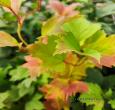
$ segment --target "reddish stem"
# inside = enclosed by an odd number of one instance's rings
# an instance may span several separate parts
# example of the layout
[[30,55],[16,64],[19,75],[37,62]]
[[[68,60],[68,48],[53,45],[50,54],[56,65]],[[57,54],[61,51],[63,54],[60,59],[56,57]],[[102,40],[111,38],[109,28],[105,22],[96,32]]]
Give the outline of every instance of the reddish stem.
[[38,9],[36,10],[40,11],[41,10],[42,0],[38,0]]
[[22,24],[20,16],[17,15],[14,10],[10,7],[8,7],[11,12],[15,15],[17,19],[19,24],[20,24],[21,27],[22,25]]

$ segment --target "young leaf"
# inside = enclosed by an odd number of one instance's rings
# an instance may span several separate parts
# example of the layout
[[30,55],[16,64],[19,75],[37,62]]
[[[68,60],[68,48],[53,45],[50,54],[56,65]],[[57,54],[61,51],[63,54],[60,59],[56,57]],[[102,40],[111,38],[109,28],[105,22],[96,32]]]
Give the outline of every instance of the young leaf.
[[23,0],[11,0],[11,7],[16,14],[18,14],[20,9],[21,3],[22,5]]
[[32,57],[33,56],[26,56],[25,58],[27,62],[28,63],[23,64],[23,67],[27,68],[29,71],[31,79],[32,78],[36,78],[36,77],[41,75],[41,67],[42,61],[40,59]]
[[[7,11],[12,13],[12,11],[13,11],[13,13],[17,14],[18,15],[20,10],[21,3],[22,4],[23,0],[4,0],[4,1],[10,1],[10,3],[9,6],[6,6],[4,7],[5,11]],[[9,9],[9,8],[11,8]],[[13,10],[11,11],[11,10]]]
[[60,32],[60,27],[62,23],[63,25],[63,21],[60,21],[59,17],[56,16],[52,17],[45,22],[42,27],[42,32],[41,32],[43,37],[45,35],[51,35],[56,33],[54,32]]
[[88,38],[89,38],[94,35],[97,31],[101,29],[101,28],[100,24],[92,23],[87,20],[83,18],[78,18],[80,19],[75,19],[71,21],[64,24],[63,27],[64,31],[69,32],[71,32],[80,44],[82,46]]
[[55,103],[58,109],[55,108],[54,106],[55,109],[54,110],[61,110],[61,108],[65,108],[64,107],[68,102],[68,98],[73,95],[75,95],[75,93],[79,93],[86,92],[88,89],[87,84],[81,81],[72,80],[66,79],[62,79],[56,78],[58,79],[53,80],[50,84],[46,85],[41,88],[41,91],[45,93],[45,97],[47,101],[47,103],[49,102],[53,104]]
[[56,41],[57,43],[56,50],[54,54],[60,54],[74,51],[76,52],[80,52],[80,47],[79,43],[72,33],[68,32],[68,33],[63,34],[59,37],[61,38]]
[[60,2],[56,0],[50,0],[50,2],[48,6],[48,8],[53,9],[55,12],[56,10],[56,15],[52,17],[45,22],[42,27],[42,35],[50,35],[58,33],[61,31],[61,25],[66,21],[70,19],[78,18],[79,16],[79,12],[74,10],[77,6],[81,6],[81,4],[79,3],[74,3],[68,6],[65,6]]
[[83,51],[84,49],[84,54],[91,57],[95,58],[96,60],[100,62],[101,55],[98,51],[88,48],[84,48]]
[[39,41],[36,42],[36,43],[29,46],[28,45],[28,50],[30,54],[34,57],[39,58],[43,61],[43,65],[42,66],[44,67],[44,71],[46,70],[50,70],[48,71],[53,72],[51,71],[56,72],[54,71],[58,72],[63,71],[64,67],[64,63],[63,61],[65,57],[65,55],[52,55],[54,54],[56,45],[55,40],[57,39],[56,36],[49,36],[48,38],[48,42],[49,43],[45,44],[39,40]]
[[0,4],[1,6],[10,7],[11,5],[11,1],[9,0],[0,0]]
[[63,16],[67,16],[65,17],[69,16],[73,16],[78,14],[78,11],[75,11],[74,9],[79,6],[83,6],[79,3],[75,3],[71,4],[68,6],[64,6],[64,4],[63,4],[57,0],[53,1],[55,0],[50,0],[50,2],[48,6],[48,8],[53,9],[56,13],[57,14]]
[[82,61],[77,64],[75,64],[77,65],[72,67],[74,67],[71,73],[71,78],[76,80],[80,80],[84,78],[84,76],[85,78],[87,74],[86,73],[86,69],[90,67],[94,67],[94,64],[91,63],[84,58],[85,59],[80,60]]
[[19,46],[19,42],[18,44],[17,40],[7,33],[2,31],[0,31],[0,47],[11,46],[11,47],[18,46]]
[[93,63],[98,67],[102,67],[103,66],[111,68],[111,67],[115,65],[115,56],[102,56],[100,60],[100,61],[99,63],[96,59],[92,59]]
[[106,38],[106,34],[102,31],[98,38],[98,40],[97,38],[95,42],[87,43],[85,44],[84,48],[88,48],[99,51],[101,54],[101,55],[105,55],[103,56],[107,55],[111,55],[109,56],[113,55],[114,57],[115,53],[115,35],[111,35],[107,37]]

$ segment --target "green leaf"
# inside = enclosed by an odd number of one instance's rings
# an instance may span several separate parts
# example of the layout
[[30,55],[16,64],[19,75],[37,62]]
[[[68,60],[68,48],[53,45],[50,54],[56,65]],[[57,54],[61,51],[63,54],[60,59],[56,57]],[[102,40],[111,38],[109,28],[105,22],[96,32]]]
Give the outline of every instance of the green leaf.
[[9,92],[3,92],[5,93],[0,93],[0,109],[3,109],[5,106],[4,101],[8,98],[9,94]]
[[98,18],[102,18],[102,17],[110,15],[115,14],[115,4],[113,3],[106,3],[108,4],[104,4],[100,7],[97,7],[96,13]]
[[105,94],[105,98],[107,98],[108,99],[112,97],[112,92],[113,94],[111,87]]
[[43,103],[39,101],[42,97],[42,95],[40,94],[35,94],[33,98],[28,102],[27,102],[25,106],[25,110],[43,110],[44,108],[44,107]]
[[11,0],[0,0],[0,5],[7,7],[10,7],[11,5]]
[[[32,94],[34,92],[34,88],[35,87],[31,86],[32,81],[30,80],[32,79],[28,80],[26,79],[24,80],[20,83],[19,83],[17,88],[20,90],[18,90],[19,94],[20,99],[21,98],[26,95],[28,94]],[[27,84],[28,82],[29,84],[30,85]]]
[[[105,33],[106,32],[101,31],[103,32],[100,31],[100,35],[99,33],[93,36],[93,38],[92,37],[91,40],[89,38],[87,43],[86,41],[86,45],[85,43],[84,48],[87,48],[98,51],[101,55],[111,55],[109,56],[113,55],[114,57],[115,51],[115,35],[111,35],[107,37]],[[97,37],[97,38],[95,41],[95,43],[94,40],[92,39],[95,39],[96,35]],[[92,43],[91,41],[92,41],[93,41]]]
[[88,92],[81,94],[79,98],[80,102],[85,103],[86,103],[87,106],[92,105],[94,105],[93,110],[102,110],[102,109],[104,105],[104,100],[102,96],[102,92],[103,93],[101,89],[98,85],[91,83],[87,84],[89,85],[89,89]]
[[101,29],[101,25],[100,24],[92,23],[87,20],[84,18],[78,18],[80,19],[76,19],[66,23],[63,25],[63,29],[67,32],[70,32],[76,37],[77,41],[81,44],[79,45],[83,45],[87,39],[94,35],[97,31]]
[[104,78],[101,72],[97,69],[92,68],[88,68],[86,72],[87,74],[87,76],[85,80],[87,82],[91,82],[89,83],[93,82],[91,83],[96,83],[100,85],[102,85]]
[[47,19],[49,20],[45,22],[42,27],[42,35],[51,35],[57,33],[60,29],[60,25],[61,27],[62,22],[60,22],[59,18],[56,16],[53,17],[49,19]]
[[78,51],[80,51],[80,46],[77,40],[73,35],[72,33],[66,33],[64,37],[64,40],[65,44],[73,50]]
[[11,47],[18,46],[19,46],[19,45],[16,39],[14,38],[9,34],[5,32],[1,31],[0,32],[0,47],[11,46]]
[[110,100],[109,103],[114,110],[115,108],[115,100]]
[[98,60],[99,61],[100,61],[101,55],[98,51],[88,48],[84,48],[83,51],[84,49],[84,54],[94,58]]
[[48,39],[48,43],[46,44],[44,44],[40,41],[38,41],[34,44],[29,46],[28,49],[29,53],[32,54],[33,57],[40,58],[43,62],[43,67],[46,67],[43,69],[47,69],[47,68],[51,70],[52,72],[52,70],[55,71],[55,69],[59,71],[62,71],[64,67],[64,63],[63,61],[65,57],[65,56],[64,54],[60,55],[54,55],[55,50],[56,46],[56,44],[55,40],[57,39],[56,36],[49,36]]
[[73,51],[78,52],[80,52],[80,46],[77,40],[73,35],[73,34],[69,32],[61,35],[60,35],[59,39],[55,42],[57,42],[56,51],[55,50],[54,54],[60,54],[69,52]]
[[17,81],[27,78],[29,75],[29,73],[27,69],[20,66],[19,67],[11,71],[10,71],[9,75],[10,73],[11,79],[9,80],[13,81]]
[[90,1],[88,0],[74,0],[77,2],[83,2],[88,3]]

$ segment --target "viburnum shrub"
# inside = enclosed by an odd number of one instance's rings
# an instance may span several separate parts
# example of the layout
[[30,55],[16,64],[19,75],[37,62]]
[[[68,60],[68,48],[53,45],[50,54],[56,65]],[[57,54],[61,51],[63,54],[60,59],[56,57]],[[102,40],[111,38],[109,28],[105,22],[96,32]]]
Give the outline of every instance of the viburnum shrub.
[[[27,56],[25,58],[26,63],[20,66],[17,70],[13,70],[10,74],[11,78],[11,81],[15,81],[25,80],[21,84],[17,86],[18,89],[22,87],[23,83],[28,89],[26,92],[22,93],[23,89],[19,92],[21,97],[30,91],[30,94],[33,94],[31,101],[26,104],[26,110],[39,110],[43,109],[52,110],[59,110],[63,109],[65,110],[69,110],[71,101],[70,102],[70,97],[71,97],[78,93],[81,93],[79,99],[82,103],[86,103],[86,105],[94,105],[93,108],[95,110],[101,110],[104,105],[104,97],[111,93],[110,89],[103,97],[102,93],[104,94],[100,87],[98,85],[91,83],[87,83],[82,80],[87,76],[86,69],[90,67],[92,68],[96,66],[102,69],[102,66],[111,67],[115,65],[115,35],[108,36],[104,31],[99,23],[96,23],[88,21],[85,16],[80,14],[80,12],[75,10],[76,7],[80,7],[83,6],[79,3],[74,3],[67,6],[63,4],[56,0],[51,0],[47,8],[56,13],[44,23],[41,30],[41,34],[34,43],[28,44],[23,38],[21,34],[21,29],[22,29],[25,17],[20,11],[20,7],[23,0],[0,0],[0,5],[7,11],[12,13],[16,16],[18,25],[17,29],[17,33],[20,40],[19,42],[12,36],[4,31],[0,31],[0,47],[10,46],[11,47],[18,47],[19,51],[27,52]],[[30,88],[31,84],[38,81],[40,77],[45,74],[49,78],[48,83],[44,83],[42,86],[36,87],[36,91],[32,89],[34,88]],[[8,91],[4,93],[0,93],[5,97],[2,97],[3,100],[0,103],[0,109],[6,106],[4,102],[6,99],[10,100],[13,98],[9,97],[10,92]],[[114,108],[115,108],[114,104],[115,100],[112,100],[108,102]],[[42,98],[44,102],[45,108],[39,100]],[[15,99],[10,102],[14,102],[20,99],[19,98]],[[43,93],[43,97],[39,94],[37,92]],[[22,71],[26,71],[25,68],[29,71],[20,73]],[[95,100],[91,101],[90,98]],[[19,73],[16,75],[16,71]]]

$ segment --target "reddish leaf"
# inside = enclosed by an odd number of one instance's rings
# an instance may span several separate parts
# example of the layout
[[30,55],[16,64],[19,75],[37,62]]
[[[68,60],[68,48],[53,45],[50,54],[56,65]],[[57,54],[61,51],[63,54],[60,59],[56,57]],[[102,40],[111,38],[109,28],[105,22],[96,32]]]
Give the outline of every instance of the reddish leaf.
[[73,82],[69,82],[71,83],[63,88],[62,89],[65,95],[66,99],[67,101],[69,97],[70,96],[77,94],[75,93],[80,93],[88,91],[88,87],[87,84],[81,81],[71,81]]
[[[11,4],[10,9],[11,9],[15,12],[14,13],[18,14],[19,12],[22,1],[23,0],[11,0]],[[4,8],[6,11],[10,12],[12,11],[7,8]]]
[[52,83],[53,85],[59,87],[57,88],[61,88],[60,89],[63,93],[66,100],[67,101],[70,96],[75,95],[75,93],[80,93],[88,91],[88,87],[87,84],[81,81],[77,81],[65,79],[56,79],[52,81]]
[[32,57],[33,56],[27,56],[26,55],[25,60],[28,62],[26,63],[22,66],[28,69],[30,73],[30,77],[33,78],[39,76],[40,76],[41,72],[41,67],[42,61],[40,59]]
[[[79,93],[88,91],[88,87],[87,84],[81,81],[74,81],[67,79],[58,79],[60,78],[53,80],[50,84],[46,85],[40,89],[43,93],[44,91],[45,97],[45,98],[47,101],[46,105],[47,105],[49,101],[50,103],[50,104],[49,106],[52,107],[53,106],[54,106],[54,103],[55,101],[57,106],[58,104],[61,109],[68,104],[68,98],[73,95],[75,95],[75,93]],[[60,110],[60,108],[59,109],[55,109],[57,110]],[[57,107],[55,108],[58,108],[58,106]],[[49,108],[48,110],[50,110]],[[51,105],[53,105],[51,106],[50,105]]]
[[76,63],[77,61],[78,63],[78,57],[74,54],[71,52],[67,53],[67,54],[66,58],[64,62],[66,63],[64,64],[69,64],[74,66]]
[[53,0],[52,2],[51,0],[48,6],[48,8],[50,8],[57,12],[59,15],[62,15],[65,8],[63,4],[60,2],[56,0]]
[[48,43],[48,36],[42,36],[40,39],[43,44],[47,45]]
[[61,110],[61,107],[60,106],[56,101],[52,100],[46,100],[44,103],[44,104],[46,108],[46,110]]
[[111,67],[115,65],[115,56],[103,56],[100,60],[100,61],[99,63],[96,59],[92,59],[94,63],[95,63],[97,67],[103,67],[101,66]]
[[15,12],[16,13],[18,14],[19,12],[22,0],[11,0],[11,7]]
[[74,11],[74,10],[77,6],[81,6],[81,4],[79,3],[74,3],[68,6],[64,6],[64,4],[63,4],[57,0],[50,0],[50,2],[48,6],[48,8],[52,9],[56,12],[57,12],[58,15],[67,16],[73,16],[79,13],[77,12],[79,11]]

